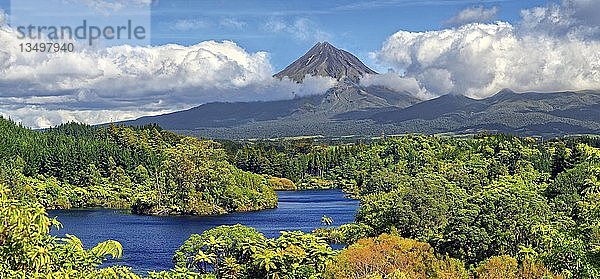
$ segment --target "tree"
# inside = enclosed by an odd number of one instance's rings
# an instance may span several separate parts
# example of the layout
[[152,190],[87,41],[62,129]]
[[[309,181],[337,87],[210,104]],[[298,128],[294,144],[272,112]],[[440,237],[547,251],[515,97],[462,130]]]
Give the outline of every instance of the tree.
[[273,251],[268,249],[265,249],[253,255],[253,260],[257,267],[265,271],[268,278],[274,277],[278,274],[277,270],[278,266],[277,265],[280,260],[280,255]]
[[542,265],[534,260],[527,259],[520,264],[516,259],[506,255],[501,256],[495,256],[486,260],[477,267],[474,272],[474,277],[477,279],[540,279],[538,278],[550,279],[557,278],[555,279],[563,278],[562,276],[556,275],[551,272]]
[[[122,247],[117,241],[109,240],[101,243],[89,250],[85,250],[82,243],[77,237],[68,235],[65,239],[56,239],[48,234],[52,226],[61,226],[57,221],[49,218],[41,205],[14,199],[10,196],[10,192],[4,185],[0,184],[0,228],[0,258],[4,259],[0,263],[0,278],[42,278],[50,274],[54,274],[56,279],[71,273],[71,278],[81,278],[85,275],[97,274],[97,268],[106,256],[110,255],[114,258],[120,258],[122,254]],[[123,274],[131,274],[127,269],[111,269],[100,272],[102,274],[116,273]]]
[[323,217],[321,219],[321,224],[324,226],[331,226],[333,223],[333,219],[325,215],[323,215]]
[[376,278],[373,276],[381,276],[381,278],[397,278],[391,276],[401,276],[398,278],[467,278],[467,273],[460,261],[449,259],[438,259],[429,244],[386,234],[377,237],[362,239],[341,252],[327,267],[326,278],[345,279]]

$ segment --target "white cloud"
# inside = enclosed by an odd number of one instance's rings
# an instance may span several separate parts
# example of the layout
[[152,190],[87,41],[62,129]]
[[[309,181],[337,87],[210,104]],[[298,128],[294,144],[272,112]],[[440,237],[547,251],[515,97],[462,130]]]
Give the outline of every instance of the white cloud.
[[5,24],[6,26],[6,14],[4,10],[2,9],[0,9],[0,27],[4,26]]
[[446,22],[449,25],[454,26],[458,26],[470,23],[480,23],[489,22],[495,19],[499,10],[498,7],[495,6],[488,9],[483,6],[476,6],[474,7],[470,7],[463,10],[453,17]]
[[194,30],[199,30],[219,27],[228,29],[237,30],[241,30],[245,29],[249,25],[244,21],[233,18],[223,18],[219,20],[210,19],[202,18],[197,18],[195,19],[180,19],[175,21],[171,24],[170,29],[175,31],[186,32]]
[[271,20],[267,22],[266,22],[264,28],[265,26],[265,30],[275,32],[282,32],[286,30],[287,27],[288,29],[288,24],[285,22],[281,20]]
[[298,18],[290,22],[279,19],[272,19],[265,23],[264,29],[270,32],[287,34],[298,40],[312,42],[323,41],[327,41],[332,39],[332,35],[322,30],[316,23],[309,19],[305,18]]
[[203,103],[215,101],[238,101],[288,99],[298,95],[321,94],[333,85],[330,79],[314,78],[301,85],[287,80],[281,81],[272,77],[273,69],[266,52],[250,53],[234,43],[227,41],[222,42],[208,41],[191,46],[169,45],[150,47],[117,46],[101,49],[87,49],[78,45],[74,53],[47,53],[29,54],[20,52],[16,31],[4,26],[0,31],[0,113],[35,128],[45,127],[75,120],[93,124],[103,122],[124,120],[146,115],[156,114],[189,108]]
[[232,18],[223,18],[220,22],[219,24],[225,28],[242,30],[243,29],[247,26],[247,23],[244,21],[238,19]]
[[[74,1],[77,2],[82,2],[88,6],[100,12],[107,14],[113,12],[117,12],[125,8],[134,7],[147,7],[152,4],[154,0],[85,0],[81,1]],[[158,2],[156,0],[154,2]]]
[[337,84],[337,79],[329,77],[314,76],[306,75],[303,81],[302,86],[298,86],[298,83],[292,80],[288,79],[284,80],[282,84],[285,84],[287,88],[287,92],[292,92],[292,97],[299,97],[311,95],[316,95],[321,94],[325,92],[329,89],[333,87]]
[[[0,116],[20,123],[28,127],[41,128],[54,126],[60,123],[70,122],[89,123],[105,123],[122,119],[131,119],[148,113],[146,111],[138,110],[115,110],[111,109],[91,110],[81,110],[59,109],[49,110],[42,106],[26,106],[7,108],[4,106],[0,105]],[[171,112],[167,110],[154,112],[151,114],[161,114]]]
[[171,27],[172,30],[185,32],[186,31],[197,30],[204,29],[209,27],[209,23],[205,20],[201,19],[181,19],[174,22]]
[[518,25],[500,22],[492,24],[473,23],[457,28],[426,32],[412,32],[400,31],[389,37],[380,50],[373,54],[382,65],[389,66],[402,73],[404,78],[417,80],[419,87],[434,95],[441,95],[449,93],[462,94],[472,97],[481,98],[489,96],[504,88],[510,88],[517,91],[539,91],[543,92],[569,90],[600,89],[600,43],[595,32],[597,17],[592,18],[589,13],[583,13],[584,7],[596,9],[598,1],[580,1],[570,0],[558,5],[552,4],[546,7],[536,8],[523,11],[523,22]]
[[424,89],[416,78],[410,77],[404,77],[392,72],[389,73],[382,74],[376,75],[367,75],[361,78],[360,84],[364,86],[382,86],[397,92],[406,92],[411,94],[419,99],[426,100],[435,97],[430,94]]
[[592,38],[596,39],[600,38],[600,1],[594,0],[564,0],[559,4],[551,3],[544,7],[537,7],[521,11],[522,21],[521,26],[521,31],[525,33],[541,33],[550,35],[574,38],[579,39]]

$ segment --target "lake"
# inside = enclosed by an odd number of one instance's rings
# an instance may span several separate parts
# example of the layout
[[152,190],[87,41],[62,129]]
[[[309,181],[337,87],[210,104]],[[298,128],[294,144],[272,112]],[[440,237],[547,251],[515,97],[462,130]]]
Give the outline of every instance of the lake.
[[[69,210],[54,210],[48,211],[50,217],[55,217],[64,225],[59,231],[53,230],[51,234],[62,237],[66,234],[73,234],[82,240],[87,249],[105,240],[111,239],[119,241],[123,246],[123,258],[116,263],[131,267],[136,271],[167,270],[173,268],[171,258],[176,250],[188,239],[191,234],[200,234],[204,231],[220,225],[229,225],[240,224],[253,227],[268,237],[278,237],[281,231],[290,231],[299,230],[305,232],[309,232],[320,226],[321,217],[325,214],[334,220],[333,225],[338,226],[345,223],[353,222],[359,202],[355,200],[347,199],[341,190],[325,190],[319,191],[278,192],[279,201],[278,208],[256,212],[236,213],[220,216],[201,217],[197,216],[143,216],[133,215],[123,210],[99,209]],[[115,264],[112,260],[107,264]]]

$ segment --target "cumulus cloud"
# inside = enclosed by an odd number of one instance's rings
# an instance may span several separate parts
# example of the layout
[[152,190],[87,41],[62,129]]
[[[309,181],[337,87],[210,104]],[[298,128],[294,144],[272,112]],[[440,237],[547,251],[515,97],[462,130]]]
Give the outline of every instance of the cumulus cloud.
[[489,22],[495,19],[499,10],[496,6],[490,8],[486,8],[483,6],[476,6],[474,7],[470,7],[463,10],[453,17],[449,19],[446,23],[451,26],[458,26],[470,23],[480,23]]
[[144,115],[149,115],[184,109],[207,102],[289,99],[295,96],[322,93],[332,86],[331,79],[311,78],[301,85],[285,79],[281,81],[272,77],[273,69],[266,52],[249,53],[233,42],[226,41],[222,42],[208,41],[191,46],[169,45],[146,47],[118,46],[100,49],[87,49],[78,45],[74,53],[47,53],[29,54],[20,52],[16,31],[8,27],[1,27],[0,32],[0,113],[35,128],[46,127],[73,120],[96,123],[129,119]]
[[[437,96],[450,93],[461,94],[476,98],[483,98],[494,94],[505,87],[518,91],[548,91],[600,89],[600,42],[591,30],[597,28],[593,19],[581,13],[574,7],[593,6],[599,2],[568,0],[559,5],[552,5],[523,11],[523,23],[518,25],[500,22],[490,24],[474,23],[451,29],[426,32],[412,32],[400,31],[388,38],[381,50],[373,54],[380,63],[391,67],[402,73],[402,78],[415,79],[421,88],[433,96]],[[561,27],[564,32],[558,33],[551,26]],[[539,26],[548,26],[545,30]]]
[[[100,12],[105,13],[117,12],[125,8],[132,7],[146,7],[150,6],[153,2],[157,2],[157,0],[98,0],[85,0],[81,1],[74,1],[76,2],[82,2],[88,6]],[[70,0],[68,1],[72,1],[74,0]]]
[[317,24],[309,19],[305,18],[299,18],[292,21],[287,21],[279,19],[273,19],[266,22],[264,26],[264,29],[270,32],[284,34],[291,36],[296,39],[303,41],[315,42],[318,41],[326,41],[331,40],[332,35],[328,33],[319,28]]
[[568,37],[574,39],[600,39],[600,18],[598,15],[600,12],[600,1],[594,0],[564,0],[559,4],[551,3],[544,7],[537,7],[530,9],[523,10],[521,13],[522,19],[521,28],[521,32],[526,33],[541,33],[561,37]]
[[5,24],[6,26],[6,15],[4,10],[2,9],[0,9],[0,27],[4,26]]
[[[42,106],[16,106],[12,107],[8,106],[0,105],[0,116],[20,123],[28,127],[41,128],[54,126],[58,123],[72,122],[87,123],[104,123],[121,119],[131,119],[147,113],[146,111],[133,109],[127,110],[102,109],[96,110],[49,109]],[[170,112],[168,109],[157,113],[166,113]]]
[[404,77],[394,72],[384,73],[386,74],[372,75],[367,75],[360,79],[361,85],[368,86],[382,86],[397,92],[406,92],[420,99],[430,99],[434,97],[428,92],[424,89],[416,78],[412,77]]

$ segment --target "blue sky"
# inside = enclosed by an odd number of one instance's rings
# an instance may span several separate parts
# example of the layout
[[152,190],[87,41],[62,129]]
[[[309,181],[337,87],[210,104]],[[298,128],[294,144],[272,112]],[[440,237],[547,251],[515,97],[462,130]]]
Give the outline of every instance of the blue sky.
[[[501,0],[497,1],[481,0],[430,0],[420,1],[412,0],[354,1],[288,0],[284,1],[264,0],[258,1],[238,0],[199,1],[195,0],[160,0],[152,5],[152,43],[156,45],[171,43],[191,45],[208,40],[232,40],[250,52],[268,51],[275,70],[280,70],[302,54],[317,41],[327,40],[337,46],[353,53],[370,66],[384,72],[367,54],[379,49],[385,40],[398,30],[417,31],[437,30],[448,27],[447,21],[465,8],[480,6],[487,8],[497,7],[498,11],[494,19],[514,23],[519,20],[522,9],[545,5],[548,1]],[[0,0],[0,7],[10,12],[10,0]]]
[[[520,10],[540,5],[548,1],[525,1],[521,0],[493,1],[436,0],[430,1],[401,0],[397,1],[347,1],[296,0],[278,1],[271,0],[257,1],[239,0],[217,1],[161,0],[153,9],[153,41],[159,44],[168,43],[192,44],[205,40],[233,40],[249,51],[268,51],[271,55],[272,63],[278,70],[286,66],[313,45],[316,41],[326,39],[335,45],[350,51],[372,67],[377,67],[369,58],[368,53],[379,49],[386,38],[399,30],[415,31],[436,30],[445,27],[445,22],[463,9],[473,6],[499,6],[498,19],[511,22],[518,20]],[[269,22],[281,22],[292,26],[298,22],[306,24],[309,29],[318,28],[306,36],[299,36],[289,33],[301,31],[295,30],[276,32],[268,29]],[[173,30],[173,24],[179,20],[199,21],[206,24],[205,28],[185,30]],[[229,26],[220,22],[231,19],[239,22],[242,26]]]

